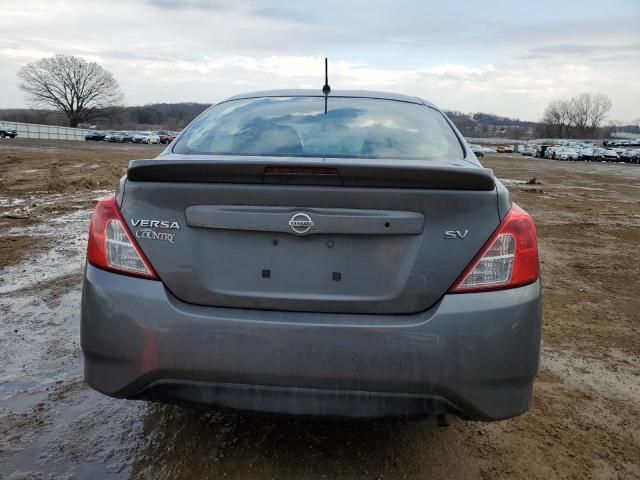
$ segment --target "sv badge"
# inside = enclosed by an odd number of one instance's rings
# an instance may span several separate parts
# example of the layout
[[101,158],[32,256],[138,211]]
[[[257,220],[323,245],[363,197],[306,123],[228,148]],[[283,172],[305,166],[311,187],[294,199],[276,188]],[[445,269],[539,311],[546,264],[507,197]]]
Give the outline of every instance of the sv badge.
[[467,230],[462,231],[458,230],[447,230],[449,231],[445,231],[444,235],[446,239],[464,239],[467,235],[469,231]]

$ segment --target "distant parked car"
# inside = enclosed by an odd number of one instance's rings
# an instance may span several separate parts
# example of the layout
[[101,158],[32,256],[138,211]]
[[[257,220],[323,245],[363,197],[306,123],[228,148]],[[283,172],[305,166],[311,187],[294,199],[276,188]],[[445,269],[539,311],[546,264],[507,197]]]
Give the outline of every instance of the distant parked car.
[[501,145],[496,148],[496,152],[499,153],[513,153],[514,151],[514,147],[511,145],[507,146]]
[[619,161],[619,153],[612,149],[605,149],[603,153],[604,160],[613,161]]
[[626,163],[640,163],[640,150],[637,150],[630,149],[623,151],[620,155],[620,160],[621,160]]
[[143,141],[150,133],[151,132],[144,131],[142,132],[137,132],[133,137],[133,143],[143,143]]
[[85,140],[88,141],[100,141],[104,140],[107,134],[105,132],[97,131],[93,131],[85,135]]
[[167,143],[169,143],[173,142],[179,133],[180,132],[171,132],[169,136],[168,134],[167,141]]
[[482,146],[475,144],[471,144],[469,145],[471,149],[476,156],[477,157],[484,157],[484,151]]
[[576,150],[569,148],[559,148],[555,153],[555,158],[559,160],[578,160],[579,158],[578,152]]
[[160,136],[152,132],[140,132],[133,137],[133,143],[152,144],[160,144]]
[[161,144],[165,144],[170,143],[168,139],[169,135],[170,137],[171,132],[163,130],[158,131],[152,133],[159,136]]
[[526,156],[532,156],[534,155],[536,151],[535,147],[529,146],[531,147],[526,147],[522,150],[521,155]]
[[13,129],[10,129],[4,126],[0,126],[0,138],[3,138],[8,137],[13,139],[14,138],[18,136],[17,130]]
[[160,136],[152,132],[143,140],[143,143],[148,144],[160,144]]
[[546,149],[545,154],[545,158],[550,159],[555,159],[555,155],[557,151],[558,150],[563,147],[557,145],[555,146],[551,146]]
[[119,131],[121,132],[115,132],[110,135],[108,141],[114,143],[124,143],[127,136],[127,132]]
[[614,149],[607,149],[599,148],[594,150],[594,160],[607,161],[619,161],[619,156]]
[[595,145],[593,143],[589,142],[583,142],[585,143],[578,144],[576,148],[578,151],[579,152],[582,150],[593,150],[594,147],[595,149]]
[[551,146],[549,145],[538,145],[535,150],[534,156],[537,158],[545,158],[545,156],[546,150]]
[[578,159],[584,161],[590,161],[594,159],[594,149],[592,148],[583,148],[579,150],[578,151]]

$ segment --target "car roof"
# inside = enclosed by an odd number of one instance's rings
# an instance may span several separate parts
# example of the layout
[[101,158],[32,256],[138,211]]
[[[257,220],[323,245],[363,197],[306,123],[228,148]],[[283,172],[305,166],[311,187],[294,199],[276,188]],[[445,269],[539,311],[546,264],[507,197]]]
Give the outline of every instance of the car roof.
[[[437,108],[433,104],[418,97],[387,92],[360,90],[332,90],[328,97],[345,97],[368,98],[391,100],[406,102],[425,105],[433,108]],[[304,96],[323,97],[324,95],[320,89],[284,89],[280,90],[271,90],[251,92],[236,95],[224,101],[253,98],[266,97],[289,97]]]

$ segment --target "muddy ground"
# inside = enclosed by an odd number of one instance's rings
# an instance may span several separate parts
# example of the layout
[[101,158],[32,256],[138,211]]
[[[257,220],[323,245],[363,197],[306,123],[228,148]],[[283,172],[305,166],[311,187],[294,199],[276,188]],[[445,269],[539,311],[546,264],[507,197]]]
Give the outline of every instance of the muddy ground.
[[[483,160],[507,184],[516,200],[535,217],[539,231],[544,283],[544,325],[541,370],[535,386],[534,409],[513,420],[489,424],[453,420],[448,428],[436,427],[433,421],[338,422],[250,416],[110,399],[90,390],[83,382],[79,330],[80,281],[91,204],[115,185],[129,159],[154,157],[160,148],[83,142],[0,140],[0,478],[288,478],[295,479],[372,478],[530,478],[534,479],[571,478],[640,479],[640,165],[545,161],[513,155],[490,155]],[[540,184],[524,184],[535,176]]]

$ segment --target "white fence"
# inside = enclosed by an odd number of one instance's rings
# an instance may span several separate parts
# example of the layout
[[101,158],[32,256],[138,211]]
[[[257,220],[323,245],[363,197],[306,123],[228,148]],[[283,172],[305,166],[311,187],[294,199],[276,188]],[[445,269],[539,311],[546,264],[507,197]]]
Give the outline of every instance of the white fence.
[[58,126],[46,125],[4,121],[0,120],[0,126],[5,128],[17,130],[18,138],[48,139],[61,140],[84,140],[85,135],[92,130],[86,129],[74,128]]

